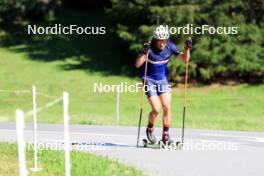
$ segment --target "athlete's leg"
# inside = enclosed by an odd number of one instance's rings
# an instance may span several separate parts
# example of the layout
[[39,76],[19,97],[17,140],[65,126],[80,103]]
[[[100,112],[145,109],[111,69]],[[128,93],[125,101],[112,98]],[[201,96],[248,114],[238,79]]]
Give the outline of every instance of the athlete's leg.
[[169,93],[163,93],[159,95],[159,96],[163,110],[163,128],[162,139],[165,144],[167,141],[169,145],[172,142],[169,135],[169,130],[171,118],[171,94]]
[[154,124],[155,120],[157,117],[160,111],[160,101],[157,92],[157,81],[152,79],[147,79],[146,81],[146,85],[145,89],[146,93],[147,96],[152,109],[150,113],[149,112],[148,123],[148,127],[152,128]]
[[168,127],[170,126],[171,116],[171,94],[169,93],[163,93],[159,95],[159,97],[163,110],[163,126],[167,126]]
[[154,126],[155,120],[157,117],[159,113],[160,109],[160,102],[159,98],[157,94],[156,85],[157,84],[155,80],[151,79],[147,79],[146,82],[147,87],[145,87],[146,94],[147,96],[152,109],[150,113],[149,114],[148,119],[148,123],[146,131],[147,136],[148,140],[152,143],[154,143],[156,142],[156,138],[154,134]]
[[147,129],[146,130],[147,137],[150,142],[152,143],[156,143],[156,138],[154,134],[154,124],[157,117],[159,113],[160,109],[160,102],[159,97],[155,95],[156,96],[153,96],[149,97],[149,102],[152,108],[151,112],[149,113]]
[[154,125],[156,119],[160,111],[160,100],[158,96],[152,96],[148,98],[150,104],[152,109],[150,113],[149,112],[148,123],[150,126],[151,124]]

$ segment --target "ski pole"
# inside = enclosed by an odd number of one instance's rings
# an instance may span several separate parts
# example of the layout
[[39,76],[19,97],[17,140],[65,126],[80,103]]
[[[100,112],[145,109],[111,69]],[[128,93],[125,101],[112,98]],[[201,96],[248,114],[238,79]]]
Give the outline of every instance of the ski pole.
[[144,102],[144,90],[146,83],[147,66],[148,64],[148,53],[147,51],[145,62],[145,67],[144,76],[143,85],[141,93],[141,102],[140,100],[141,104],[140,113],[139,120],[138,129],[137,142],[137,146],[138,148],[139,140],[140,132],[141,122],[143,110]]
[[[187,95],[188,79],[188,72],[189,60],[187,60],[185,66],[185,78],[184,93],[184,101],[183,114],[182,129],[182,146],[184,142],[184,137],[185,123],[185,119],[186,107]],[[187,47],[188,49],[189,50],[192,44],[191,41],[191,38],[190,38],[186,41],[188,41],[189,39],[190,43],[188,43],[189,46]],[[187,54],[189,55],[187,57],[191,56],[190,55],[188,50]]]
[[182,129],[182,145],[184,142],[184,138],[185,122],[185,117],[186,107],[187,91],[187,87],[188,81],[187,83],[188,77],[188,60],[186,63],[185,74],[185,78],[184,93],[184,101],[183,114]]

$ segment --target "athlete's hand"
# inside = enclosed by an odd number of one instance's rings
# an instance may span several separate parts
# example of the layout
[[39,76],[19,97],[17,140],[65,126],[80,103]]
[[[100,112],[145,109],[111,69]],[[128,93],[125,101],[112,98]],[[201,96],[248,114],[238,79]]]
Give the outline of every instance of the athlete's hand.
[[148,50],[150,47],[150,42],[146,42],[148,43],[144,43],[143,45],[144,51],[143,49],[143,54],[147,54]]
[[192,39],[189,37],[185,42],[184,48],[187,50],[187,49],[191,49],[192,47]]

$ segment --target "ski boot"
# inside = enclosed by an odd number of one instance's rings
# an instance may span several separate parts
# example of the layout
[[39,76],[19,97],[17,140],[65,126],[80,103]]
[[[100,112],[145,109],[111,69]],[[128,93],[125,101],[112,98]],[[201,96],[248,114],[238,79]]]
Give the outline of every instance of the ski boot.
[[156,138],[154,134],[154,128],[147,128],[146,131],[147,138],[148,140],[151,144],[155,144],[156,142]]

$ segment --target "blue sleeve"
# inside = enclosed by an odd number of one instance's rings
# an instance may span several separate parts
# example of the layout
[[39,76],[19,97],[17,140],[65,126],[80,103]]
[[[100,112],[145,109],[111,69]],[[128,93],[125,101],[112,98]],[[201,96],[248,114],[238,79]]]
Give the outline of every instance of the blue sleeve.
[[170,49],[170,50],[172,54],[176,55],[176,56],[180,54],[180,52],[176,45],[171,41],[170,40],[168,44]]

